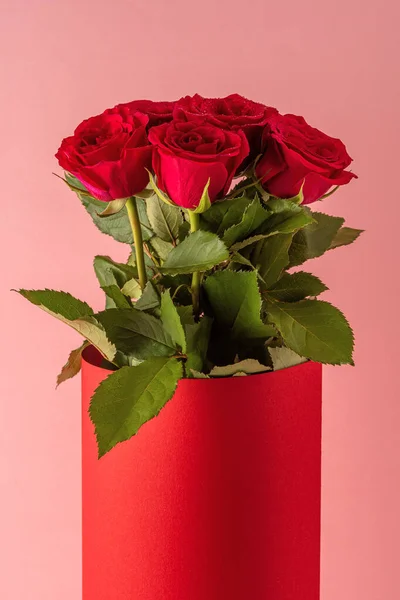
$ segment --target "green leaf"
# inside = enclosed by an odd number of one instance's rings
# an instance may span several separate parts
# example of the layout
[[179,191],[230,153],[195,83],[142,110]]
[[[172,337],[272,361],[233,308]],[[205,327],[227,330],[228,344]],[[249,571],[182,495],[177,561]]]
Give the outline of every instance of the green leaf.
[[228,202],[227,209],[221,219],[218,228],[217,233],[222,236],[223,233],[235,225],[240,224],[243,218],[243,214],[249,206],[249,205],[253,203],[253,198],[246,195],[240,197],[226,201]]
[[264,239],[279,234],[285,234],[294,233],[310,224],[314,222],[309,210],[299,206],[288,200],[273,198],[265,206],[272,211],[269,216],[256,231],[254,235],[242,241],[237,242],[232,246],[231,250],[236,251],[243,249]]
[[142,291],[139,283],[135,278],[131,278],[133,279],[130,279],[125,283],[121,289],[122,293],[129,298],[138,299],[142,296]]
[[219,367],[220,366],[215,366],[210,372],[210,376],[215,377],[228,377],[240,375],[247,375],[261,373],[271,370],[271,368],[261,364],[259,361],[252,359],[247,359],[233,364]]
[[101,208],[102,203],[99,201],[80,194],[77,194],[86,210],[88,212],[97,228],[103,233],[112,237],[117,241],[122,243],[133,244],[133,237],[131,228],[127,213],[125,208],[114,215],[112,215],[106,219],[101,218],[98,213]]
[[180,347],[183,352],[186,352],[186,340],[184,330],[177,310],[171,298],[170,291],[166,289],[161,296],[161,320],[166,331],[176,345]]
[[177,309],[182,325],[193,324],[195,323],[194,318],[193,307],[192,305],[188,305],[186,306],[178,306]]
[[178,239],[180,226],[183,224],[183,219],[181,211],[177,206],[164,203],[158,196],[154,195],[147,200],[147,213],[150,224],[155,234],[165,242],[174,242]]
[[106,294],[108,300],[112,302],[112,307],[123,308],[128,308],[132,305],[127,298],[121,290],[117,285],[110,285],[108,286],[104,286],[101,288]]
[[157,257],[163,261],[167,258],[170,252],[172,251],[173,247],[172,243],[167,242],[156,236],[154,236],[148,243],[150,250],[153,250]]
[[50,312],[63,318],[70,321],[83,317],[94,315],[92,308],[85,302],[75,298],[69,293],[46,289],[42,290],[29,290],[21,289],[16,291],[32,303],[38,306],[47,312]]
[[206,374],[198,371],[194,369],[190,369],[191,377],[195,379],[210,379],[209,375]]
[[234,252],[231,256],[231,262],[246,266],[254,270],[255,268],[251,261],[238,252]]
[[186,352],[187,356],[186,367],[188,371],[192,370],[201,371],[203,370],[206,359],[211,331],[212,321],[209,317],[203,316],[198,323],[186,323],[184,326],[187,343],[187,348]]
[[134,358],[138,360],[145,360],[154,356],[173,356],[176,352],[176,348],[174,342],[170,336],[165,330],[161,321],[148,313],[138,310],[135,307],[130,309],[110,309],[97,314],[96,319],[103,325],[108,337],[115,345],[119,351],[126,355]]
[[264,282],[267,289],[271,287],[280,277],[283,271],[287,266],[289,262],[289,249],[292,241],[293,234],[280,234],[272,236],[260,242],[258,242],[251,256],[251,261],[258,270],[260,276]]
[[190,288],[191,284],[191,275],[187,274],[183,274],[181,275],[163,275],[157,279],[157,286],[160,286],[165,289],[169,288],[173,297],[176,302],[185,306],[186,305],[191,303],[192,299]]
[[[210,231],[214,233],[217,232],[226,213],[231,208],[233,204],[233,200],[220,200],[212,203],[211,207],[204,213],[201,214],[200,219],[200,228],[203,230]],[[240,215],[238,219],[240,221]]]
[[292,274],[284,273],[280,280],[271,287],[268,291],[268,295],[279,301],[290,302],[296,302],[310,296],[317,296],[328,289],[321,281],[319,278],[309,273],[300,271]]
[[298,355],[290,349],[285,347],[270,347],[269,352],[272,362],[274,371],[280,370],[301,364],[307,361],[307,359]]
[[143,311],[150,311],[159,307],[160,305],[160,300],[158,292],[152,282],[148,281],[145,286],[141,295],[135,304],[135,309]]
[[103,219],[98,215],[104,208],[104,203],[90,196],[77,179],[66,173],[65,178],[72,185],[79,185],[82,189],[81,193],[75,190],[78,197],[89,214],[92,218],[93,222],[101,232],[111,236],[118,242],[125,244],[133,244],[132,230],[130,225],[126,208],[114,215],[110,215],[107,219]]
[[106,208],[99,213],[97,214],[101,217],[104,218],[108,216],[116,214],[122,210],[124,208],[128,198],[121,198],[123,199],[118,199],[108,202]]
[[190,224],[188,221],[184,221],[182,225],[180,226],[179,231],[179,235],[178,237],[180,243],[182,241],[189,235],[190,231]]
[[271,198],[265,205],[272,213],[269,219],[258,229],[257,233],[292,233],[314,222],[312,214],[308,209],[298,205],[290,200],[275,198]]
[[198,205],[192,212],[200,214],[205,212],[211,207],[211,203],[208,191],[211,179],[209,177],[208,181],[205,186],[201,197]]
[[272,326],[263,323],[260,316],[261,308],[261,298],[257,283],[257,276],[255,272],[233,271],[220,271],[211,275],[205,280],[204,287],[214,315],[218,324],[230,330],[233,338],[253,339],[258,338],[267,338],[276,334]]
[[113,261],[110,257],[99,255],[94,258],[93,266],[99,282],[100,286],[116,285],[121,289],[127,281],[133,278],[137,278],[138,275],[136,267],[126,264]]
[[354,242],[363,232],[363,230],[355,229],[347,227],[341,227],[336,234],[331,243],[328,249],[333,249],[341,246],[348,245]]
[[228,251],[224,243],[214,234],[199,230],[191,234],[172,250],[160,271],[164,273],[172,274],[189,273],[200,271],[204,271],[213,267],[228,259],[229,255]]
[[[272,369],[272,362],[268,350],[270,343],[274,344],[274,340],[268,339],[270,340],[252,340],[250,344],[243,344],[238,347],[236,355],[233,361],[229,361],[225,364],[235,363],[239,360],[242,361],[248,359],[254,359],[267,368]],[[274,329],[274,336],[278,336],[278,332]],[[221,365],[222,363],[218,362],[217,364]]]
[[76,349],[71,352],[68,358],[67,362],[63,367],[57,378],[57,387],[63,382],[73,377],[79,373],[81,369],[82,351],[90,344],[85,340],[82,345]]
[[268,217],[268,213],[262,206],[257,195],[249,205],[245,209],[242,213],[242,217],[240,222],[232,226],[225,231],[222,238],[225,244],[229,247],[236,242],[245,238],[258,228],[261,224],[265,222]]
[[90,417],[95,427],[99,456],[103,456],[118,443],[129,439],[136,434],[142,425],[157,415],[174,394],[177,384],[183,373],[182,365],[177,359],[162,357],[153,357],[136,366],[124,367],[109,375],[97,388],[92,398],[89,410]]
[[234,252],[237,252],[269,237],[276,234],[278,232],[273,232],[275,233],[262,234],[258,234],[250,237],[242,241],[236,243],[231,246],[230,250]]
[[[111,236],[117,241],[122,243],[133,244],[133,238],[132,231],[127,212],[126,207],[122,208],[120,211],[103,219],[99,214],[105,209],[105,202],[93,198],[79,181],[69,173],[65,173],[65,179],[68,184],[75,192],[96,226],[101,232]],[[142,226],[142,236],[145,241],[154,234],[148,229],[147,216],[142,216],[145,212],[145,205],[143,200],[138,199],[137,203],[139,215]]]
[[75,298],[68,293],[46,289],[42,290],[28,290],[22,289],[17,291],[24,297],[32,303],[38,306],[43,310],[65,323],[77,331],[99,350],[104,357],[112,363],[116,353],[116,347],[110,342],[101,326],[93,316],[93,311],[88,304]]
[[[95,257],[93,264],[97,278],[102,289],[107,288],[111,288],[115,286],[121,290],[123,289],[126,282],[138,276],[136,268],[126,264],[114,262],[110,257],[100,255]],[[106,304],[106,308],[115,308],[117,305],[112,296],[112,289],[108,289],[111,293],[107,294]]]
[[321,363],[336,364],[354,364],[352,359],[353,343],[353,333],[346,319],[339,310],[327,302],[316,300],[303,300],[297,303],[288,303],[272,301],[267,301],[268,320],[277,327],[286,345],[299,355]]
[[313,211],[312,216],[315,222],[309,225],[295,234],[289,253],[291,267],[299,265],[309,259],[321,256],[325,251],[329,249],[337,233],[344,223],[344,219]]
[[148,170],[149,176],[149,184],[150,188],[152,188],[159,199],[165,203],[165,204],[175,206],[171,199],[168,196],[168,195],[163,192],[159,189],[153,176],[151,172],[149,171]]

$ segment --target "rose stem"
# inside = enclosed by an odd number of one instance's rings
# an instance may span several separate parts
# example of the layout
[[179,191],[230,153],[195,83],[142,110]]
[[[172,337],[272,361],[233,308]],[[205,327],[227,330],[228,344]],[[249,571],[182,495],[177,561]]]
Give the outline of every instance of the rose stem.
[[[192,294],[193,311],[195,320],[198,320],[200,311],[200,288],[201,272],[194,272],[192,275],[192,284],[191,288]],[[193,233],[199,229],[200,219],[199,214],[192,211],[188,210],[190,225],[190,231]]]
[[139,282],[141,289],[144,289],[147,282],[146,268],[145,265],[143,243],[141,227],[136,202],[136,198],[132,196],[127,201],[126,205],[128,216],[132,230],[136,257],[136,262],[138,270]]

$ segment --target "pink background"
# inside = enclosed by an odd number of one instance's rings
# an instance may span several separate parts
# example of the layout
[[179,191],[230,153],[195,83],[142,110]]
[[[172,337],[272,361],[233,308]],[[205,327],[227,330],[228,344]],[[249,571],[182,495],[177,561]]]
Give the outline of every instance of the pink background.
[[95,252],[123,260],[126,248],[98,232],[74,196],[50,173],[58,168],[53,155],[60,141],[82,119],[120,101],[137,98],[170,99],[198,91],[205,95],[224,95],[234,91],[289,111],[303,114],[314,125],[345,140],[360,179],[324,203],[323,210],[345,216],[349,225],[368,230],[356,246],[335,251],[311,265],[333,291],[325,295],[344,310],[354,327],[357,339],[356,368],[325,368],[324,395],[322,600],[395,600],[399,599],[400,503],[399,393],[397,384],[399,323],[398,226],[400,212],[397,188],[399,165],[397,140],[399,95],[397,34],[400,14],[397,1],[338,0],[332,4],[310,0],[279,2],[263,0],[203,0],[200,4],[183,0],[64,0],[2,0],[0,24],[1,76],[1,297],[0,532],[0,596],[6,600],[78,600],[80,596],[80,428],[78,379],[54,390],[55,377],[71,349],[79,344],[78,335],[7,290],[14,287],[65,289],[100,309],[102,302],[90,264]]

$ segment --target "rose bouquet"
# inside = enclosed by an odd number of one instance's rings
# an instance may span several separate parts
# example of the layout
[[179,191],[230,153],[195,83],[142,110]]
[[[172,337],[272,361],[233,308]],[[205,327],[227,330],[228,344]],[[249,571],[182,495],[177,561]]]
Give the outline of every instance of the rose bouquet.
[[208,99],[197,95],[174,102],[135,101],[112,108],[79,124],[72,137],[64,139],[56,156],[65,173],[65,182],[74,191],[100,231],[129,246],[127,263],[119,263],[106,256],[95,256],[94,269],[105,296],[105,310],[97,313],[86,303],[64,292],[49,290],[18,290],[26,298],[79,332],[86,341],[70,355],[58,378],[58,384],[79,372],[82,352],[90,344],[102,355],[104,367],[113,371],[97,388],[91,400],[90,415],[95,427],[99,456],[135,434],[144,423],[158,414],[174,393],[181,378],[215,378],[247,375],[285,368],[308,360],[336,365],[352,363],[353,334],[343,314],[329,303],[316,298],[328,288],[315,276],[297,267],[331,249],[352,243],[361,231],[344,226],[344,219],[310,209],[309,204],[322,199],[356,176],[348,170],[351,160],[343,143],[308,125],[301,116],[281,115],[277,110],[234,94],[223,99]]

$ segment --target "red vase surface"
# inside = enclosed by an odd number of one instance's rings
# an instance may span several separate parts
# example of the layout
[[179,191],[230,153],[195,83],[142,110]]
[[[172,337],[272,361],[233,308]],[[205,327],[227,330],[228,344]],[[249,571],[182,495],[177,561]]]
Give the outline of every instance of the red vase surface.
[[318,600],[320,567],[321,413],[321,365],[310,362],[283,370],[243,377],[181,380],[174,396],[156,417],[144,425],[135,437],[119,445],[98,461],[93,424],[87,415],[90,399],[95,389],[110,373],[100,366],[100,357],[93,347],[85,349],[82,370],[83,520],[83,600]]

